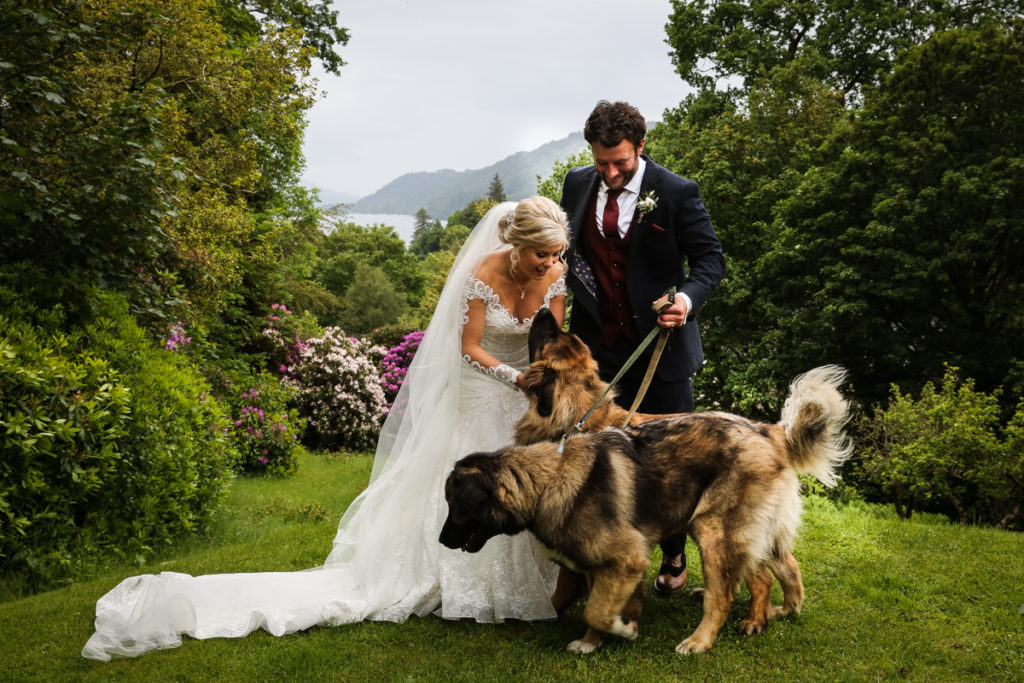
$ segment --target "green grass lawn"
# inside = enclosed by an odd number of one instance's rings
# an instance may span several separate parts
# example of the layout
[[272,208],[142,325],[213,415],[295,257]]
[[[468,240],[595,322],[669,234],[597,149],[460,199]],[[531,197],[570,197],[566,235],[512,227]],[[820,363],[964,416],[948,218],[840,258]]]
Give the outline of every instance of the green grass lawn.
[[[701,604],[684,595],[666,599],[648,595],[639,639],[632,643],[613,638],[595,654],[580,658],[564,648],[585,629],[578,609],[559,622],[489,625],[416,617],[403,624],[371,623],[317,629],[276,639],[262,631],[242,639],[186,640],[182,647],[103,664],[81,658],[80,650],[92,632],[95,601],[126,576],[170,570],[190,573],[295,570],[316,566],[327,556],[338,518],[368,478],[371,462],[369,456],[303,456],[297,476],[285,480],[239,479],[210,537],[193,540],[142,567],[112,566],[80,583],[1,605],[0,681],[156,680],[193,681],[419,680],[442,681],[582,680],[606,681],[711,680],[1024,680],[1024,535],[933,523],[901,522],[867,505],[838,508],[820,499],[808,499],[795,553],[801,563],[807,596],[802,615],[772,622],[765,634],[743,638],[735,630],[749,603],[743,588],[715,645],[707,654],[682,657],[672,650],[700,622]],[[701,585],[699,557],[690,542],[691,585]]]

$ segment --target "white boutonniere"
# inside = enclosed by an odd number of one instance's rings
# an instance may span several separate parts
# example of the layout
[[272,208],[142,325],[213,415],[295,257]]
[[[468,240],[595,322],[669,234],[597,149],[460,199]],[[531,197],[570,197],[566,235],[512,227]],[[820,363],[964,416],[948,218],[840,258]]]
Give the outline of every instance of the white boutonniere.
[[651,190],[637,200],[637,208],[639,211],[639,221],[642,221],[646,215],[654,210],[657,206],[657,202],[658,200],[653,190]]

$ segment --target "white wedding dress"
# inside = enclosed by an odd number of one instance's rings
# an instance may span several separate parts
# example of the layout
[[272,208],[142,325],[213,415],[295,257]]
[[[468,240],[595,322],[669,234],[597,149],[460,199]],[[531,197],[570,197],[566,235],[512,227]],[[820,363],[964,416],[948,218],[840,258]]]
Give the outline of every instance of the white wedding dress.
[[[493,450],[511,443],[513,424],[527,407],[523,395],[466,361],[461,354],[460,338],[470,297],[483,299],[486,305],[483,347],[503,363],[521,370],[528,365],[527,336],[531,319],[517,321],[488,286],[472,275],[485,255],[500,248],[496,222],[516,205],[510,201],[493,208],[472,232],[453,266],[434,315],[382,431],[369,485],[342,516],[332,550],[323,566],[304,571],[195,576],[172,572],[128,578],[97,601],[95,631],[82,650],[83,657],[106,661],[113,655],[130,656],[180,645],[182,633],[195,638],[240,637],[260,628],[278,636],[319,625],[336,625],[366,620],[403,621],[411,615],[436,614],[445,618],[469,618],[484,622],[556,618],[549,599],[558,571],[527,533],[492,538],[479,553],[470,554],[444,547],[437,541],[447,512],[443,485],[456,460],[475,451]],[[544,304],[566,292],[563,278],[549,287]]]

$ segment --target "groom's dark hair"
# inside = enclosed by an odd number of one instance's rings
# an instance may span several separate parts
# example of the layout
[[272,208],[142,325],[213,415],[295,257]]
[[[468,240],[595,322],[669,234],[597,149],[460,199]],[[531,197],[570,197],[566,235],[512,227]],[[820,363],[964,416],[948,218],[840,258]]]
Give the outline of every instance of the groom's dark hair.
[[585,123],[584,130],[585,140],[590,144],[597,142],[605,147],[614,147],[618,145],[624,140],[629,140],[635,147],[639,147],[646,135],[646,121],[639,111],[627,102],[619,102],[611,103],[605,100],[601,100],[597,104]]

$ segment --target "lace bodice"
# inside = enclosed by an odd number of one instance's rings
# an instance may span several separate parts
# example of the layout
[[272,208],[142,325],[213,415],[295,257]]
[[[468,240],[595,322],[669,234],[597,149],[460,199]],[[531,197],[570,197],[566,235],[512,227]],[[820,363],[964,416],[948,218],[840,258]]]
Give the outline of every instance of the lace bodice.
[[511,311],[501,303],[499,297],[490,286],[472,274],[467,279],[464,286],[462,307],[463,315],[463,324],[467,323],[468,301],[475,298],[483,300],[486,307],[486,317],[485,322],[486,328],[493,328],[498,331],[508,334],[523,334],[528,332],[533,319],[540,310],[549,306],[551,299],[566,294],[567,290],[564,275],[552,283],[545,295],[542,306],[535,311],[533,315],[525,318],[521,321],[514,317]]
[[[507,307],[502,304],[499,297],[490,286],[472,274],[467,277],[463,288],[462,305],[462,325],[468,322],[469,299],[481,299],[485,305],[485,324],[481,345],[485,350],[504,364],[518,371],[524,371],[529,364],[527,339],[531,323],[541,309],[549,306],[552,299],[566,294],[567,290],[564,275],[552,283],[545,294],[542,305],[532,315],[521,320],[517,319]],[[484,368],[466,354],[464,361],[476,369],[514,384],[515,374],[508,378],[502,376],[493,368]]]

